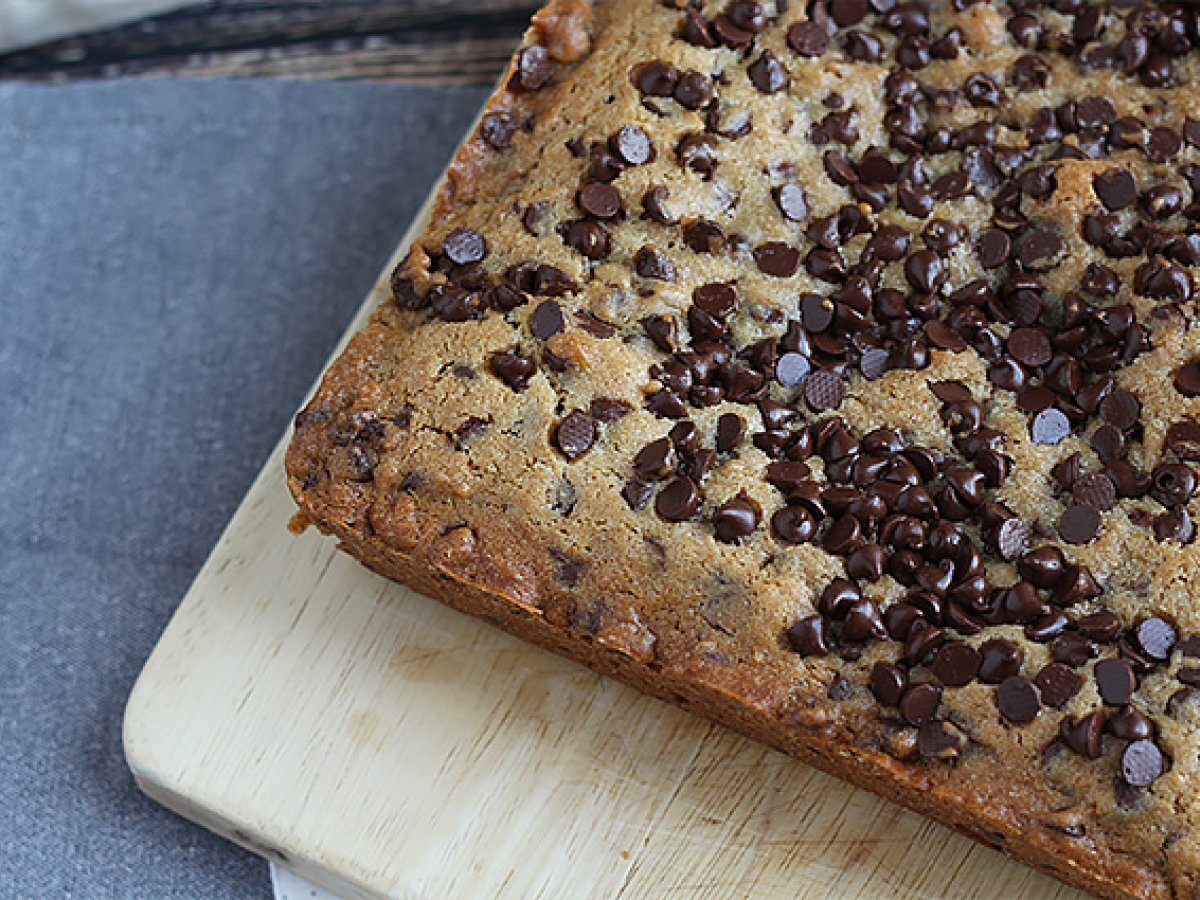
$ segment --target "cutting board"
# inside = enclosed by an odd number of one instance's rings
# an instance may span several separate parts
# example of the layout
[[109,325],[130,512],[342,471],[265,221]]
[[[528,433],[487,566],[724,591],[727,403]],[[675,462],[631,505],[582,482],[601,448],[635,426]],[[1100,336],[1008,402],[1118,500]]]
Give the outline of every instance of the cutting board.
[[[142,790],[171,809],[347,898],[692,898],[966,898],[1078,900],[1084,896],[936,824],[722,728],[542,651],[369,572],[312,529],[298,536],[287,529],[295,510],[286,488],[282,463],[286,435],[266,464],[151,655],[128,702],[124,728],[125,755]],[[390,265],[349,330],[356,330],[383,294]],[[428,205],[393,259],[425,225]]]

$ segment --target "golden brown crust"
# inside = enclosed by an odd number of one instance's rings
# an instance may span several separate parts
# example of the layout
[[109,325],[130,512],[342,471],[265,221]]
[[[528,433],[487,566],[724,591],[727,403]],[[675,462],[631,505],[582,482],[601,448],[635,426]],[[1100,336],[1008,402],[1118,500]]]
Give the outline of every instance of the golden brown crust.
[[[677,214],[718,218],[732,237],[805,243],[805,226],[781,222],[771,191],[753,180],[783,158],[817,215],[836,211],[845,191],[823,174],[820,151],[798,150],[829,96],[840,94],[858,111],[862,147],[885,142],[879,89],[885,69],[830,54],[811,61],[790,55],[786,25],[805,20],[795,2],[757,40],[788,64],[791,112],[750,88],[744,67],[759,54],[697,47],[672,36],[689,4],[712,19],[728,4],[553,0],[539,14],[476,131],[459,150],[437,199],[430,231],[416,242],[395,287],[423,301],[452,284],[442,242],[458,227],[488,238],[483,270],[494,282],[524,259],[548,264],[575,286],[559,299],[567,327],[539,338],[533,312],[541,298],[463,318],[385,302],[332,368],[300,418],[287,457],[288,485],[306,517],[372,569],[537,644],[728,726],[933,818],[1071,884],[1105,897],[1185,898],[1200,895],[1200,854],[1189,778],[1200,773],[1196,716],[1169,716],[1179,656],[1142,677],[1134,706],[1151,715],[1172,767],[1148,791],[1112,787],[1124,744],[1108,736],[1096,761],[1068,752],[1058,739],[1059,724],[1100,704],[1091,678],[1062,708],[1017,728],[997,714],[995,686],[976,682],[945,693],[945,722],[963,738],[950,759],[922,758],[916,728],[880,710],[868,687],[871,664],[889,658],[873,643],[859,657],[797,656],[783,635],[814,608],[822,587],[843,574],[843,561],[815,543],[782,544],[767,524],[782,500],[761,474],[769,458],[747,442],[707,474],[701,513],[690,522],[671,523],[621,500],[634,454],[673,425],[643,408],[662,354],[640,330],[645,314],[685,315],[692,287],[731,279],[757,303],[739,341],[772,334],[771,307],[794,313],[796,292],[818,289],[803,270],[781,282],[760,270],[746,247],[720,255],[690,251],[671,226],[641,214],[641,197],[666,178]],[[988,361],[973,351],[933,348],[924,367],[899,367],[872,381],[855,377],[838,413],[857,436],[886,425],[947,456],[957,446],[929,386],[955,381],[986,401],[986,425],[1007,433],[1013,473],[993,497],[1049,536],[1066,505],[1048,474],[1069,452],[1093,453],[1082,430],[1050,448],[1029,440],[1028,412],[989,382]],[[1183,635],[1199,632],[1200,553],[1155,539],[1142,501],[1122,498],[1093,542],[1068,550],[1100,580],[1106,595],[1071,612],[1111,609],[1130,628],[1149,611],[1168,616]],[[751,109],[754,126],[735,151],[720,143],[725,180],[664,173],[678,155],[674,119],[630,88],[630,66],[663,56],[685,69],[722,70],[720,116]],[[1166,428],[1200,407],[1171,388],[1171,372],[1200,353],[1191,305],[1162,306],[1129,290],[1138,259],[1109,261],[1129,303],[1152,334],[1152,349],[1119,372],[1118,382],[1141,398],[1140,462],[1148,469],[1167,456]],[[1065,226],[1098,209],[1093,179],[1118,164],[1146,179],[1173,175],[1125,148],[1096,160],[1060,158],[1051,192],[1021,209],[1033,227],[1061,228],[1068,253],[1043,279],[1055,297],[1074,291],[1099,253]],[[655,143],[656,163],[624,169],[616,181],[625,205],[609,256],[588,262],[555,231],[580,213],[576,191],[606,140],[626,122],[637,122]],[[930,67],[930,81],[957,84],[977,69],[1012,71],[1011,8],[984,1],[955,13],[939,8],[961,31],[965,54]],[[1106,71],[1081,74],[1049,54],[1055,86],[1072,79],[1116,99],[1119,112],[1154,106],[1156,122],[1176,128],[1200,110],[1194,91],[1157,92]],[[632,411],[599,427],[600,437],[576,460],[554,444],[565,416],[600,399],[626,402]],[[715,541],[712,519],[719,504],[742,496],[763,512],[757,532],[733,544]],[[1016,622],[997,624],[967,642],[998,636],[1023,644],[1030,676],[1051,659],[1045,643],[1027,642]],[[492,375],[495,354],[511,352],[539,360],[535,373],[517,388]],[[631,273],[647,246],[674,262],[674,282]],[[978,263],[962,253],[947,255],[953,287],[979,274]],[[710,443],[725,404],[688,412]],[[905,589],[886,575],[873,597],[882,606],[903,600]],[[980,205],[936,207],[982,231]],[[988,556],[986,573],[1003,585],[1016,576],[1011,561]],[[1018,119],[1055,98],[1017,94]],[[879,220],[915,226],[887,211]],[[829,698],[840,677],[845,696]]]

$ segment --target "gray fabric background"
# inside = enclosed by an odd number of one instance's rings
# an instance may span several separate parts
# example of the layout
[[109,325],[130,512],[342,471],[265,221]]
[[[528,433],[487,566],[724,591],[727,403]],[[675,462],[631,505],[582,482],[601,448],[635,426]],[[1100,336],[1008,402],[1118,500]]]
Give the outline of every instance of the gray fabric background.
[[158,635],[484,96],[482,90],[319,84],[144,82],[63,87],[0,86],[0,848],[0,897],[256,897],[270,895],[264,863],[158,807],[138,794],[121,756],[120,727],[124,699]]

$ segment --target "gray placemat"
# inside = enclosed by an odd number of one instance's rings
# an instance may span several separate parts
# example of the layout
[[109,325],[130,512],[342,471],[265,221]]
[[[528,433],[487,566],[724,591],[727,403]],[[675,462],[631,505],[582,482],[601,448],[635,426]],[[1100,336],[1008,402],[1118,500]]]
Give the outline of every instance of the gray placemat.
[[223,527],[484,97],[480,89],[325,84],[145,82],[64,87],[0,86],[0,788],[0,896],[251,898],[270,895],[263,862],[159,808],[138,793],[120,755],[122,709],[137,672]]

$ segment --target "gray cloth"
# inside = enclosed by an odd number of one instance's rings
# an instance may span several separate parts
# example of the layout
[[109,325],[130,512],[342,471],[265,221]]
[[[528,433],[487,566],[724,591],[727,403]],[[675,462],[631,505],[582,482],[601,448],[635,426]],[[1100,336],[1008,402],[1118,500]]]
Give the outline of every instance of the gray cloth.
[[0,847],[0,896],[165,897],[246,898],[270,895],[264,863],[151,803],[136,790],[121,755],[120,724],[127,693],[159,634],[485,95],[480,89],[325,84],[142,82],[61,87],[0,86]]

